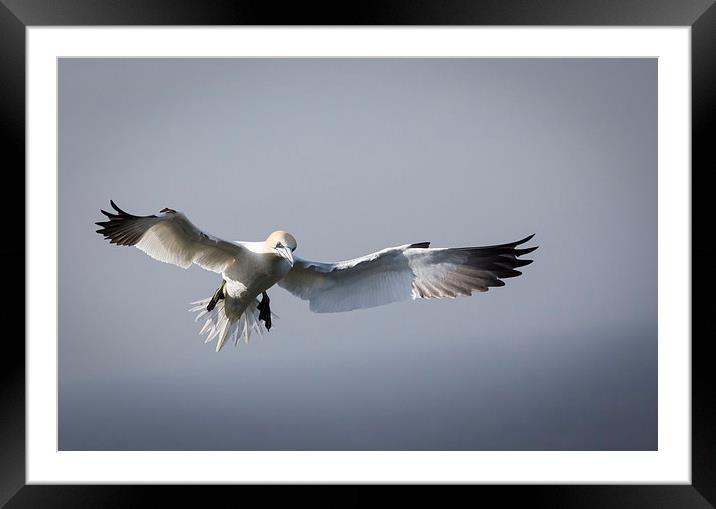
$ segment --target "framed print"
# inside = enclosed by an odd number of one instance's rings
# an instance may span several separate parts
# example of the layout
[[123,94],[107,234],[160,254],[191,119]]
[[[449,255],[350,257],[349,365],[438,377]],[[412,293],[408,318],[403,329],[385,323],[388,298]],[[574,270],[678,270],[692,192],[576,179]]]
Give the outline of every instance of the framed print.
[[[136,501],[142,485],[292,483],[473,484],[541,505],[707,507],[713,503],[713,418],[706,338],[694,311],[690,267],[711,252],[691,242],[690,230],[709,214],[694,207],[693,179],[713,158],[705,132],[712,118],[716,10],[709,2],[651,8],[634,2],[613,11],[588,5],[496,6],[363,7],[355,19],[319,12],[242,10],[241,5],[149,2],[142,7],[56,2],[7,2],[0,9],[4,38],[2,44],[4,143],[25,177],[7,189],[25,188],[24,244],[7,242],[5,263],[25,266],[25,345],[8,340],[3,495],[10,507],[75,504],[77,496],[95,506]],[[14,292],[7,291],[6,322],[15,323]]]

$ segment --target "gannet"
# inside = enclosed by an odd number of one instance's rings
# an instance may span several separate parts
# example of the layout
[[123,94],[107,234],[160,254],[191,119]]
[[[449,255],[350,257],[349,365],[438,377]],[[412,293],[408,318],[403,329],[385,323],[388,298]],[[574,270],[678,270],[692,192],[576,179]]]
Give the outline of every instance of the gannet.
[[436,299],[466,296],[506,284],[501,280],[521,275],[517,268],[530,264],[532,260],[518,258],[534,251],[537,247],[517,248],[531,239],[534,235],[509,243],[479,247],[431,248],[429,242],[412,243],[388,248],[355,259],[332,263],[312,261],[293,256],[298,243],[292,234],[282,230],[274,231],[264,241],[254,242],[223,240],[200,230],[181,212],[165,207],[156,215],[138,216],[127,213],[110,200],[114,213],[100,210],[109,220],[94,223],[102,227],[96,231],[113,244],[136,247],[156,260],[186,268],[193,264],[222,275],[221,285],[211,297],[193,302],[190,311],[199,313],[195,321],[207,319],[198,334],[207,334],[206,343],[217,337],[216,352],[220,351],[228,338],[237,345],[242,337],[247,343],[253,330],[259,335],[269,330],[276,315],[271,312],[267,290],[276,284],[301,299],[309,301],[309,310],[318,313],[342,312],[373,307],[410,299]]

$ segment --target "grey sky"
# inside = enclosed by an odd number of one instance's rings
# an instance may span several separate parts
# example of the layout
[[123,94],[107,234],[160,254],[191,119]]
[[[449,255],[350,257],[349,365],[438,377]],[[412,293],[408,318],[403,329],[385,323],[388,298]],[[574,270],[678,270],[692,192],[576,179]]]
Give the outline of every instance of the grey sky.
[[[656,449],[657,439],[657,62],[653,59],[407,59],[359,60],[219,59],[215,60],[61,59],[59,66],[59,431],[60,449],[517,449]],[[434,247],[504,243],[536,232],[534,262],[504,287],[458,300],[409,302],[347,313],[312,314],[305,303],[278,288],[271,290],[272,308],[280,317],[268,336],[217,352],[202,342],[187,303],[212,295],[220,278],[197,267],[186,270],[154,261],[136,249],[111,246],[93,231],[110,197],[131,213],[151,214],[166,206],[184,211],[199,228],[230,240],[261,240],[274,229],[285,229],[297,236],[299,256],[324,262],[350,258],[393,245],[431,240]]]

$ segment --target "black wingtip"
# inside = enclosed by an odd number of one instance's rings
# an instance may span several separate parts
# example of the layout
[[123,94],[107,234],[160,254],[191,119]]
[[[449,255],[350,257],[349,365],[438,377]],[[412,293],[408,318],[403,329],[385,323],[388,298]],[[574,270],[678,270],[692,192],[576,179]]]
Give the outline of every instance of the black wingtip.
[[533,247],[521,249],[515,249],[514,252],[515,256],[521,256],[535,251],[540,246],[535,246]]
[[135,217],[140,217],[138,216],[134,216],[130,214],[123,210],[118,206],[116,204],[113,200],[109,200],[112,207],[120,216]]
[[501,271],[497,272],[498,277],[502,279],[516,277],[522,275],[522,272],[518,270],[512,269],[506,269]]
[[515,259],[512,263],[513,268],[514,267],[522,267],[531,264],[535,260],[527,259]]
[[518,241],[514,242],[514,245],[517,246],[525,243],[532,239],[535,235],[534,233]]
[[114,210],[120,214],[126,214],[123,210],[118,207],[114,201],[110,199],[110,204]]

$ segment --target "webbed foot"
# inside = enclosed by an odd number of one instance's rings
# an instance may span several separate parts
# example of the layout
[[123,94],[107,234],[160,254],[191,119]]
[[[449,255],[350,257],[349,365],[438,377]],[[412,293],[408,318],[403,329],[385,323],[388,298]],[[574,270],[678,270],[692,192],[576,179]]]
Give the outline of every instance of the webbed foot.
[[207,311],[212,311],[215,307],[219,300],[224,299],[225,295],[223,290],[226,282],[227,281],[223,280],[221,285],[215,292],[211,300],[207,306]]
[[266,292],[262,292],[262,299],[258,305],[256,306],[259,311],[259,320],[263,320],[268,331],[271,327],[272,327],[270,305],[269,307],[270,300]]

